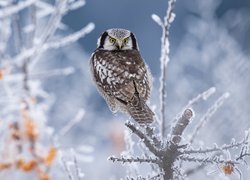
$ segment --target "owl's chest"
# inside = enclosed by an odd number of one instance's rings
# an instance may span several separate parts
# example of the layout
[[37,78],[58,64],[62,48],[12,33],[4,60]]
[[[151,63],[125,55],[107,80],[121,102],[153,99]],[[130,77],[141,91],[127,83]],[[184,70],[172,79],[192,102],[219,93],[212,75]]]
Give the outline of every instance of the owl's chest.
[[106,53],[102,54],[97,54],[93,59],[93,64],[95,71],[95,76],[97,80],[98,81],[103,84],[116,85],[126,83],[130,81],[131,79],[136,78],[142,78],[140,77],[143,73],[143,69],[139,67],[141,67],[141,63],[136,61],[138,60],[135,57],[131,56],[125,55],[122,53]]
[[128,51],[123,51],[119,52],[105,52],[96,56],[96,59],[102,64],[103,68],[104,68],[108,69],[106,70],[117,71],[117,73],[121,73],[122,71],[126,71],[129,73],[136,73],[138,70],[138,66],[139,68],[142,64],[143,63],[138,55],[132,52]]

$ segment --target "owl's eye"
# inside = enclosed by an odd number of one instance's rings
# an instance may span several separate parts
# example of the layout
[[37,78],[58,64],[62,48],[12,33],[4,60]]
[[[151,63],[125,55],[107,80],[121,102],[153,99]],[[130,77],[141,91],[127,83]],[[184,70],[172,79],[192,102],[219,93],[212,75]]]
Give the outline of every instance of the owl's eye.
[[124,44],[127,44],[128,42],[128,38],[125,38],[123,41]]
[[116,41],[117,40],[111,37],[109,37],[109,42],[111,43],[115,43]]

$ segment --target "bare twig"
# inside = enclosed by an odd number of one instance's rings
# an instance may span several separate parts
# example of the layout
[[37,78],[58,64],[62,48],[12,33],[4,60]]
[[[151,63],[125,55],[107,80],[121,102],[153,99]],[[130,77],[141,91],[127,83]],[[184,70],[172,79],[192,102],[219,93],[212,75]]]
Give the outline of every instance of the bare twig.
[[186,109],[182,115],[178,120],[175,125],[172,129],[171,136],[171,141],[175,144],[179,144],[181,140],[181,137],[185,129],[189,123],[191,119],[193,116],[193,111],[190,109]]
[[133,123],[129,122],[126,122],[125,124],[130,130],[131,128],[131,131],[139,137],[150,151],[154,154],[156,155],[159,154],[159,150],[156,148],[152,142],[152,140],[151,140],[141,131],[139,127],[136,127]]
[[28,7],[33,4],[37,1],[39,0],[27,0],[25,1],[20,1],[18,4],[9,6],[4,8],[0,10],[0,18],[5,18],[16,13],[17,13],[22,10]]
[[160,59],[161,63],[161,67],[160,86],[159,92],[160,94],[160,110],[161,116],[160,120],[162,124],[161,127],[162,138],[164,137],[165,133],[166,110],[166,79],[167,67],[169,60],[169,29],[173,21],[175,16],[173,12],[176,0],[169,0],[168,2],[168,6],[167,10],[166,15],[163,22],[157,15],[153,14],[152,17],[155,22],[159,25],[160,25],[162,29],[161,48],[161,55]]
[[193,134],[192,134],[190,139],[190,143],[191,145],[194,141],[200,130],[204,125],[214,114],[223,104],[225,100],[229,97],[229,93],[224,93],[207,111],[203,116],[200,121],[198,125],[196,127]]
[[240,147],[241,146],[245,144],[246,144],[250,143],[247,141],[246,142],[244,138],[241,142],[231,142],[233,143],[226,145],[221,146],[223,147],[216,147],[204,149],[200,149],[196,150],[192,149],[188,150],[183,150],[183,153],[186,154],[197,154],[195,153],[199,154],[206,153],[211,153],[219,151],[227,150]]
[[[203,92],[199,94],[188,102],[188,104],[183,108],[182,109],[181,113],[182,112],[186,109],[191,108],[192,108],[192,106],[199,102],[201,100],[207,100],[210,96],[216,92],[216,88],[214,87],[212,87]],[[179,114],[178,114],[177,117],[181,115]]]
[[153,163],[158,164],[160,162],[159,159],[155,158],[146,158],[142,157],[144,158],[136,157],[118,157],[120,158],[112,156],[107,159],[110,160],[114,162],[130,163],[134,162],[145,163]]
[[72,175],[66,161],[62,156],[61,160],[65,171],[67,175],[69,180],[73,180],[73,175]]
[[[94,24],[92,23],[90,23],[84,27],[80,30],[70,35],[59,39],[60,40],[45,43],[40,49],[39,52],[41,53],[47,50],[52,48],[54,49],[62,47],[67,45],[78,40],[78,39],[82,38],[87,34],[91,32],[94,28]],[[35,55],[37,47],[36,46],[28,49],[23,50],[21,53],[14,57],[13,57],[11,62],[9,63],[13,63],[20,64],[24,59],[29,58],[30,58]],[[6,59],[2,61],[8,61],[8,59]]]
[[70,121],[60,130],[58,134],[59,138],[61,138],[67,134],[72,128],[73,127],[83,119],[85,112],[83,109],[80,109],[74,118]]
[[208,163],[213,164],[225,164],[229,163],[234,164],[239,164],[239,162],[234,160],[226,160],[222,159],[217,156],[213,157],[214,158],[209,157],[205,158],[192,157],[184,155],[185,156],[179,156],[179,159],[190,162]]

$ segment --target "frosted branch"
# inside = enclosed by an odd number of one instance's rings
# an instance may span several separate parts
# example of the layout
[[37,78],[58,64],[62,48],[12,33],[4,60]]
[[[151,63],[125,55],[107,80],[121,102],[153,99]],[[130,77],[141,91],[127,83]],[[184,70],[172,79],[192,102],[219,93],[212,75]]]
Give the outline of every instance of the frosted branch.
[[65,171],[69,180],[73,180],[73,175],[72,175],[66,161],[62,156],[61,161],[62,163]]
[[[42,1],[38,1],[37,3],[36,1],[36,6],[41,9],[42,9],[41,11],[37,13],[37,18],[39,19],[51,14],[53,14],[56,8],[52,5],[46,2]],[[75,1],[67,0],[67,6],[62,10],[62,14],[65,14],[69,12],[70,11],[72,11],[81,7],[85,5],[86,4],[85,0],[77,0]]]
[[243,140],[239,142],[235,142],[234,138],[230,144],[227,144],[220,147],[214,146],[216,147],[204,149],[196,149],[198,150],[193,149],[187,150],[183,150],[183,153],[186,154],[192,154],[196,153],[200,154],[205,153],[214,153],[212,152],[227,150],[237,148],[243,145],[245,145],[249,144],[249,140],[245,138]]
[[35,73],[31,73],[30,75],[30,78],[33,79],[33,78],[35,79],[48,78],[52,76],[66,76],[71,74],[75,72],[75,71],[74,67],[69,67],[61,69],[56,69],[44,72]]
[[[52,49],[60,48],[69,44],[75,42],[89,33],[94,29],[94,25],[93,23],[89,23],[89,24],[80,30],[68,36],[64,37],[57,41],[45,43],[41,48],[39,52],[41,53],[49,49],[54,48]],[[32,47],[33,48],[23,50],[21,53],[14,57],[12,59],[11,63],[16,63],[21,64],[21,62],[25,59],[29,58],[35,55],[38,52],[36,51],[37,47],[36,46]],[[8,59],[6,59],[2,61],[8,61]]]
[[179,156],[179,160],[180,159],[184,161],[193,162],[205,163],[216,164],[225,164],[229,163],[234,164],[239,164],[239,162],[234,160],[226,160],[219,158],[221,157],[216,156],[211,158],[211,157],[202,158],[192,157],[184,155],[183,156]]
[[215,113],[223,104],[225,100],[229,97],[229,93],[224,93],[207,111],[203,116],[196,127],[193,134],[191,135],[190,142],[192,144],[198,134],[200,130],[204,125],[206,122],[210,120],[210,119]]
[[152,140],[151,140],[141,131],[139,127],[136,127],[133,123],[129,122],[128,121],[125,125],[135,134],[142,140],[145,145],[153,154],[157,155],[159,152],[159,151],[154,145],[152,142]]
[[83,119],[85,112],[83,109],[80,109],[74,118],[70,121],[60,130],[58,134],[59,138],[64,136],[78,123]]
[[[59,69],[55,69],[48,71],[44,72],[30,73],[29,75],[29,79],[37,79],[48,78],[52,76],[56,76],[60,75],[62,76],[66,76],[70,74],[74,73],[74,70],[75,71],[73,67],[66,67],[68,68]],[[14,74],[6,75],[3,81],[6,82],[17,82],[23,79],[24,78],[24,74],[18,73],[19,74]]]
[[241,149],[241,151],[239,155],[236,159],[238,162],[238,160],[242,160],[247,164],[244,159],[245,156],[250,156],[249,147],[247,146],[243,146]]
[[74,161],[72,162],[74,162],[75,176],[77,180],[81,180],[84,176],[84,172],[83,174],[79,166],[76,155],[75,151],[72,149],[71,149],[73,156]]
[[180,114],[184,111],[189,108],[192,108],[193,105],[197,103],[201,100],[207,100],[210,96],[216,92],[216,88],[214,87],[212,87],[207,90],[199,94],[194,98],[189,101],[187,105],[183,108],[182,109],[181,113],[178,113],[175,117],[174,121],[177,121],[178,117],[182,115]]
[[163,28],[164,28],[164,24],[159,16],[155,14],[152,14],[151,18],[152,16],[152,18],[157,24]]
[[155,146],[159,148],[162,146],[162,142],[158,138],[154,132],[154,128],[150,127],[151,126],[146,126],[146,135],[152,139]]
[[166,100],[166,75],[167,67],[169,60],[169,51],[170,53],[169,46],[169,30],[170,26],[173,21],[175,16],[173,12],[176,0],[169,0],[168,2],[168,6],[167,10],[166,15],[163,22],[160,18],[160,17],[154,14],[152,15],[152,19],[159,25],[160,25],[162,29],[161,48],[161,55],[160,59],[161,65],[160,87],[159,91],[160,95],[160,110],[161,116],[160,120],[162,124],[162,130],[161,128],[162,138],[163,138],[165,134],[165,126],[166,116],[165,112]]
[[51,48],[56,49],[67,45],[73,42],[75,42],[79,40],[79,39],[84,37],[92,31],[95,27],[94,23],[89,23],[89,24],[85,26],[85,27],[80,30],[76,32],[71,34],[71,35],[64,37],[59,40],[55,42],[51,42],[44,45],[43,49],[46,50]]
[[212,87],[207,90],[203,92],[194,98],[189,101],[187,105],[183,108],[184,110],[188,108],[190,108],[195,104],[199,102],[201,100],[206,100],[212,95],[216,92],[216,88],[214,87]]
[[66,4],[68,0],[62,0],[60,1],[56,1],[59,3],[56,6],[56,8],[53,15],[50,19],[48,24],[44,29],[43,33],[40,40],[38,41],[41,45],[47,42],[50,37],[53,36],[62,18],[63,13],[66,6]]
[[68,11],[72,11],[78,9],[86,4],[85,0],[77,0],[79,1],[74,1],[68,5],[67,10],[64,12],[67,13]]
[[160,161],[156,158],[148,158],[132,157],[118,157],[120,158],[112,156],[107,159],[110,160],[114,162],[130,163],[136,162],[139,163],[153,163],[158,164],[159,162]]
[[175,125],[172,129],[171,135],[171,139],[174,144],[179,144],[180,140],[181,142],[181,137],[185,129],[190,122],[190,121],[193,116],[193,111],[190,109],[186,109],[182,115],[178,120]]
[[28,7],[33,4],[37,1],[39,0],[27,0],[25,1],[19,1],[19,3],[17,4],[8,6],[0,10],[0,18],[6,18],[6,17],[14,14],[17,13],[22,10]]

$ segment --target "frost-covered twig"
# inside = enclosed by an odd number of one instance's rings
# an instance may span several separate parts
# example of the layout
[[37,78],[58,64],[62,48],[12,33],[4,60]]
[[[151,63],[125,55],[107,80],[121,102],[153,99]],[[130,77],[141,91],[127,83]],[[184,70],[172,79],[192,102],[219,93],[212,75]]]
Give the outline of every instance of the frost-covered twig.
[[[72,67],[66,67],[68,68],[59,69],[55,69],[48,71],[43,72],[31,73],[29,75],[29,80],[39,79],[40,80],[44,78],[48,78],[54,76],[66,76],[71,74],[75,72],[75,69]],[[23,79],[24,78],[24,74],[18,73],[19,74],[15,74],[5,75],[5,77],[3,81],[6,82],[10,83],[11,82],[17,82]]]
[[181,156],[179,156],[179,159],[190,162],[208,163],[215,164],[225,164],[229,163],[234,164],[239,164],[239,162],[235,160],[227,160],[221,159],[221,158],[217,156],[213,157],[207,157],[201,158],[197,157],[193,157],[185,155]]
[[161,55],[160,59],[161,65],[160,87],[159,91],[160,95],[160,108],[161,118],[160,118],[162,125],[161,134],[162,132],[162,138],[164,137],[165,133],[165,128],[166,114],[165,109],[166,111],[166,79],[167,67],[169,60],[169,52],[170,54],[169,45],[169,29],[174,19],[175,15],[173,12],[174,11],[174,7],[176,0],[169,0],[168,2],[168,6],[166,14],[163,21],[160,18],[160,17],[154,14],[152,15],[152,19],[159,25],[160,25],[162,29],[161,48]]
[[45,72],[30,73],[30,79],[37,79],[48,78],[52,76],[66,76],[71,74],[75,72],[75,71],[74,67],[66,67],[68,68],[59,69],[55,69]]
[[235,140],[234,140],[229,144],[224,145],[220,147],[219,148],[216,144],[216,146],[212,148],[202,149],[193,149],[183,150],[183,153],[186,154],[196,154],[211,153],[219,151],[227,150],[240,147],[240,146],[249,144],[250,142],[245,137],[243,140],[239,142],[235,142]]
[[149,126],[146,126],[146,135],[152,139],[155,146],[159,148],[162,147],[162,142],[159,140],[154,131],[155,129]]
[[184,110],[194,107],[192,106],[196,104],[201,100],[207,100],[210,96],[216,92],[216,88],[214,87],[212,87],[203,92],[199,94],[188,102],[188,105],[187,103],[183,109],[182,107],[182,109],[175,117],[174,122],[175,122],[179,119],[177,118],[181,116],[183,111],[186,111]]
[[52,48],[56,49],[67,45],[73,42],[75,42],[81,38],[82,38],[88,34],[93,30],[95,26],[94,23],[90,23],[88,24],[80,30],[76,32],[71,34],[68,36],[64,37],[59,40],[54,42],[50,42],[46,44],[43,46],[43,50],[46,50]]
[[75,169],[76,173],[75,171],[75,177],[78,179],[76,180],[81,180],[82,178],[83,176],[84,178],[84,174],[82,173],[77,160],[76,154],[74,150],[71,151],[73,151],[72,154],[73,152],[74,164]]
[[130,122],[126,122],[125,125],[135,134],[142,140],[145,145],[152,153],[156,155],[157,153],[158,155],[159,151],[154,145],[152,142],[152,140],[151,140],[141,131],[139,127],[135,126],[136,125]]
[[74,180],[73,177],[73,175],[72,175],[66,161],[62,156],[61,160],[65,171],[69,180]]
[[[44,28],[43,34],[42,34],[40,39],[38,41],[39,45],[43,46],[42,45],[46,43],[51,36],[53,36],[62,18],[62,16],[68,0],[60,0],[62,1],[57,1],[56,8],[52,16],[49,21],[48,25]],[[37,46],[39,47],[41,46]]]
[[142,157],[144,158],[136,157],[116,157],[112,156],[107,159],[110,160],[114,162],[130,163],[134,162],[145,163],[153,163],[157,164],[159,163],[159,159],[155,158],[150,158]]
[[139,176],[135,177],[131,177],[127,176],[126,179],[127,180],[157,180],[161,179],[161,178],[163,175],[163,173],[159,173],[155,175],[151,173],[149,173],[151,174],[146,177]]
[[190,108],[195,104],[199,102],[201,100],[207,100],[210,96],[216,92],[216,88],[214,87],[212,87],[207,90],[199,94],[194,98],[189,101],[187,105],[183,108],[183,111],[186,109]]
[[[71,43],[75,42],[89,33],[94,29],[94,24],[92,23],[90,23],[84,27],[80,30],[67,36],[63,37],[58,40],[45,43],[40,49],[39,52],[41,53],[46,51],[47,50],[52,48],[55,49],[65,46]],[[35,46],[28,49],[24,49],[21,53],[12,58],[11,62],[9,63],[15,63],[20,64],[24,59],[29,58],[35,55],[37,47]],[[9,61],[9,59],[4,59],[5,62]]]
[[241,151],[239,155],[236,159],[238,162],[238,160],[242,160],[247,164],[245,160],[244,159],[245,156],[250,156],[249,148],[249,144],[248,146],[243,146],[241,149]]
[[189,123],[191,119],[193,116],[193,111],[190,109],[186,109],[182,115],[175,124],[173,128],[172,129],[171,136],[170,134],[171,140],[174,144],[179,144],[180,140],[181,142],[181,137],[185,129]]
[[0,9],[0,19],[3,18],[5,18],[16,13],[17,13],[22,10],[28,7],[33,4],[37,1],[39,0],[27,0],[25,1],[19,1],[19,3],[17,4],[8,6],[2,9]]
[[221,97],[217,99],[217,100],[207,111],[203,116],[196,127],[192,135],[191,134],[190,143],[191,145],[194,141],[200,130],[204,125],[206,122],[210,120],[210,119],[219,108],[223,105],[224,101],[228,98],[230,94],[228,93],[224,93]]
[[84,116],[85,112],[83,109],[80,109],[74,118],[70,121],[60,130],[58,134],[59,138],[60,138],[66,135],[70,130],[73,127],[78,123],[81,121]]

